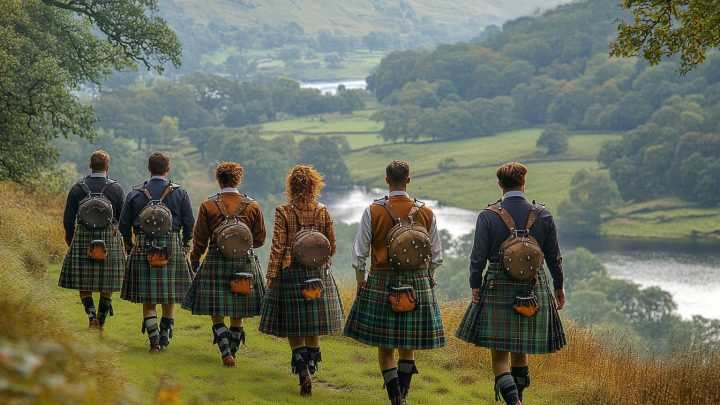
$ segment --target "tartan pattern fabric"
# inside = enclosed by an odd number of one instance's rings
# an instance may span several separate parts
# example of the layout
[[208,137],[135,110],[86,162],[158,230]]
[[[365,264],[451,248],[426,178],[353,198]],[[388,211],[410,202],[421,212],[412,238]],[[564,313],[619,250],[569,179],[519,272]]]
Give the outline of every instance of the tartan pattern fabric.
[[456,336],[466,342],[496,350],[532,354],[543,354],[556,352],[568,343],[556,307],[556,301],[549,288],[545,271],[539,272],[534,291],[540,306],[539,310],[533,317],[526,317],[516,313],[513,307],[516,295],[525,295],[529,283],[512,280],[499,264],[491,263],[486,273],[480,292],[480,304],[471,303],[458,328]]
[[122,287],[121,298],[136,303],[159,304],[170,304],[182,302],[190,285],[190,275],[189,266],[181,246],[178,232],[174,231],[156,239],[156,246],[169,246],[171,259],[165,266],[151,268],[146,259],[146,245],[149,246],[150,240],[141,232],[137,233],[135,244],[126,265],[125,274]]
[[[210,244],[206,258],[195,276],[182,304],[182,308],[190,311],[195,315],[208,315],[238,317],[246,318],[260,315],[262,300],[265,293],[264,278],[261,269],[255,265],[255,256],[249,256],[238,259],[228,259],[219,252],[214,244]],[[245,272],[252,273],[254,277],[251,293],[245,296],[231,293],[230,284],[237,272]]]
[[[74,236],[63,263],[58,285],[64,288],[94,292],[115,292],[121,289],[125,264],[125,254],[123,249],[122,238],[116,227],[110,227],[100,230],[91,230],[80,224],[76,224]],[[106,261],[95,261],[88,258],[87,251],[91,241],[101,239],[105,241],[108,252]]]
[[[345,316],[344,309],[338,292],[338,288],[332,273],[329,269],[301,269],[289,268],[281,271],[266,294],[262,307],[262,314],[259,329],[262,333],[273,335],[279,337],[300,337],[341,334]],[[303,281],[319,277],[324,283],[324,293],[319,299],[312,301],[306,301],[303,297],[301,292]]]
[[[442,318],[426,270],[404,271],[370,271],[367,282],[360,291],[350,311],[344,332],[346,336],[372,346],[413,350],[423,350],[443,347],[446,343]],[[417,298],[417,308],[411,312],[397,313],[392,310],[389,300],[390,289],[401,284],[408,284],[414,287]]]
[[[272,243],[269,261],[267,271],[267,278],[273,278],[281,270],[291,267],[292,263],[291,249],[290,248],[294,237],[300,231],[301,227],[300,223],[292,204],[288,203],[276,208],[275,213]],[[331,251],[331,256],[335,255],[336,247],[336,243],[334,231],[333,220],[327,209],[315,211],[321,204],[313,204],[308,207],[296,207],[302,217],[303,223],[310,224],[314,221],[316,229],[327,237],[330,243]],[[332,259],[329,260],[328,266],[332,265]]]

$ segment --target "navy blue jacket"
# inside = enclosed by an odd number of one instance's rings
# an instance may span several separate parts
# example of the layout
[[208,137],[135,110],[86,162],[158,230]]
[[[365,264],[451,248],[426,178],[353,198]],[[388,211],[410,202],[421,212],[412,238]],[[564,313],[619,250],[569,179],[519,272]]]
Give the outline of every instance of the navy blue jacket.
[[[139,214],[149,202],[143,192],[143,188],[147,188],[153,199],[159,199],[169,184],[168,180],[157,178],[153,178],[141,184],[134,186],[127,196],[125,202],[120,218],[119,223],[120,230],[123,236],[126,246],[132,246],[132,231],[139,232]],[[173,222],[172,230],[182,232],[182,240],[184,245],[189,245],[192,238],[192,231],[195,223],[190,199],[186,190],[179,186],[164,200],[165,205],[171,210]]]
[[[77,215],[80,203],[87,195],[80,185],[80,180],[70,190],[68,194],[64,212],[64,221],[65,239],[68,244],[73,240]],[[112,205],[114,221],[117,222],[123,207],[123,201],[124,191],[118,182],[108,185],[103,194],[109,199]],[[91,192],[98,193],[103,189],[107,181],[106,177],[92,177],[89,175],[84,178],[87,185]]]
[[[470,288],[480,288],[482,284],[482,274],[487,262],[500,262],[499,247],[510,236],[510,232],[498,214],[486,209],[479,214],[477,221],[473,248],[470,260]],[[543,208],[539,214],[537,220],[530,230],[530,234],[536,239],[544,254],[546,264],[553,279],[553,285],[555,289],[563,289],[563,279],[562,258],[559,247],[555,223],[552,216],[548,210]],[[523,197],[514,196],[502,199],[502,207],[510,213],[519,230],[524,228],[533,205]]]

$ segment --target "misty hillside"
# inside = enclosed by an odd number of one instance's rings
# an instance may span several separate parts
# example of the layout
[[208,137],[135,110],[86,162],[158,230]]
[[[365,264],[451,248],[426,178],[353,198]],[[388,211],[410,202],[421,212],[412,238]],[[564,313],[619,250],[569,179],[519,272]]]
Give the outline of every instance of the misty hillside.
[[[358,64],[357,58],[348,57],[348,53],[362,49],[383,53],[393,49],[426,47],[470,39],[478,35],[489,25],[501,25],[508,20],[535,13],[568,2],[563,0],[516,0],[503,2],[464,0],[438,2],[431,0],[261,0],[218,0],[209,2],[194,0],[168,0],[160,3],[161,12],[178,34],[183,45],[183,72],[190,72],[198,69],[242,77],[269,70],[297,77],[302,76],[302,69],[324,67],[328,53],[332,55],[326,64],[337,71],[344,64]],[[344,73],[361,77],[380,59],[376,54],[362,71]],[[261,65],[271,60],[270,67]]]

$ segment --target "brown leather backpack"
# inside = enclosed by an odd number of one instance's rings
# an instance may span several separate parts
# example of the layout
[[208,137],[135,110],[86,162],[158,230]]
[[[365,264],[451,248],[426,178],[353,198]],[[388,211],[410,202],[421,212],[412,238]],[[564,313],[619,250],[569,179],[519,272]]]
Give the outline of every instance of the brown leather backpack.
[[247,256],[253,245],[253,237],[251,229],[246,224],[239,220],[240,215],[254,200],[246,195],[233,213],[229,214],[224,204],[218,194],[208,199],[216,203],[220,211],[225,218],[223,222],[214,229],[212,238],[218,249],[226,258],[233,259],[237,259]]
[[291,247],[292,260],[294,264],[311,268],[320,268],[326,265],[331,256],[331,247],[328,238],[322,233],[315,229],[315,219],[318,213],[326,209],[324,205],[319,204],[313,215],[313,223],[304,223],[300,212],[293,206],[292,208],[302,228],[294,236]]
[[538,273],[542,268],[544,261],[544,254],[536,239],[530,235],[530,229],[536,221],[542,207],[537,204],[533,200],[533,207],[530,212],[525,229],[519,231],[510,213],[506,210],[502,208],[501,202],[489,206],[487,209],[499,215],[510,231],[510,236],[501,244],[499,248],[501,264],[504,269],[512,279],[519,281],[529,281],[535,278]]
[[140,230],[149,237],[156,238],[165,235],[172,230],[172,214],[170,210],[164,203],[167,196],[178,186],[170,183],[165,190],[159,200],[154,200],[147,189],[143,186],[142,191],[148,200],[147,204],[139,214]]
[[104,229],[111,225],[113,220],[113,209],[111,201],[104,195],[106,188],[116,182],[114,180],[106,179],[106,183],[99,193],[92,193],[84,178],[78,182],[83,191],[87,195],[79,204],[77,217],[79,223],[89,229]]
[[415,216],[425,204],[416,199],[413,206],[409,212],[407,221],[399,218],[388,198],[383,199],[377,200],[373,203],[383,206],[388,211],[395,225],[389,232],[386,240],[389,253],[389,261],[393,269],[402,270],[415,270],[424,268],[428,268],[432,254],[431,243],[428,231],[422,224],[414,221]]

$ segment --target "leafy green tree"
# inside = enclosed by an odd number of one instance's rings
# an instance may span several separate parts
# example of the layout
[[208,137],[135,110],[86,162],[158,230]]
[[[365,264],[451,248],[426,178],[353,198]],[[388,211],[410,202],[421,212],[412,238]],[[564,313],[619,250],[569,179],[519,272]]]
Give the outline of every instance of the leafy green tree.
[[596,277],[600,278],[604,278],[608,277],[607,269],[599,258],[588,250],[584,248],[578,248],[563,256],[563,267],[568,270],[564,272],[564,278],[567,288],[571,294],[574,289],[576,284],[582,281],[589,280]]
[[299,152],[298,161],[305,164],[311,164],[324,174],[327,185],[331,188],[341,189],[350,187],[350,176],[349,171],[341,155],[337,143],[325,136],[319,137],[307,137],[299,142]]
[[556,124],[552,124],[545,129],[537,141],[536,146],[541,147],[546,149],[548,155],[558,154],[566,152],[569,146],[569,138],[570,134],[566,127]]
[[147,68],[162,72],[165,62],[180,65],[180,45],[175,35],[157,14],[157,0],[131,0],[120,2],[109,2],[102,0],[76,0],[72,1],[46,0],[0,0],[0,106],[0,142],[0,178],[21,182],[29,180],[53,162],[57,155],[50,143],[52,139],[74,135],[92,139],[95,135],[93,108],[82,104],[72,92],[87,83],[100,84],[112,71],[135,67],[140,64]]
[[717,28],[720,24],[720,8],[715,1],[707,0],[698,1],[676,0],[623,0],[620,4],[623,8],[632,10],[632,22],[618,21],[618,40],[610,44],[612,56],[640,56],[653,64],[658,64],[662,59],[679,53],[681,57],[681,64],[678,70],[683,75],[705,61],[707,49],[720,46],[720,38],[717,34]]
[[619,193],[616,185],[606,174],[581,170],[576,173],[571,182],[570,198],[562,202],[559,207],[558,227],[566,234],[573,235],[598,235],[603,221],[603,217],[612,214],[614,205],[620,201]]

